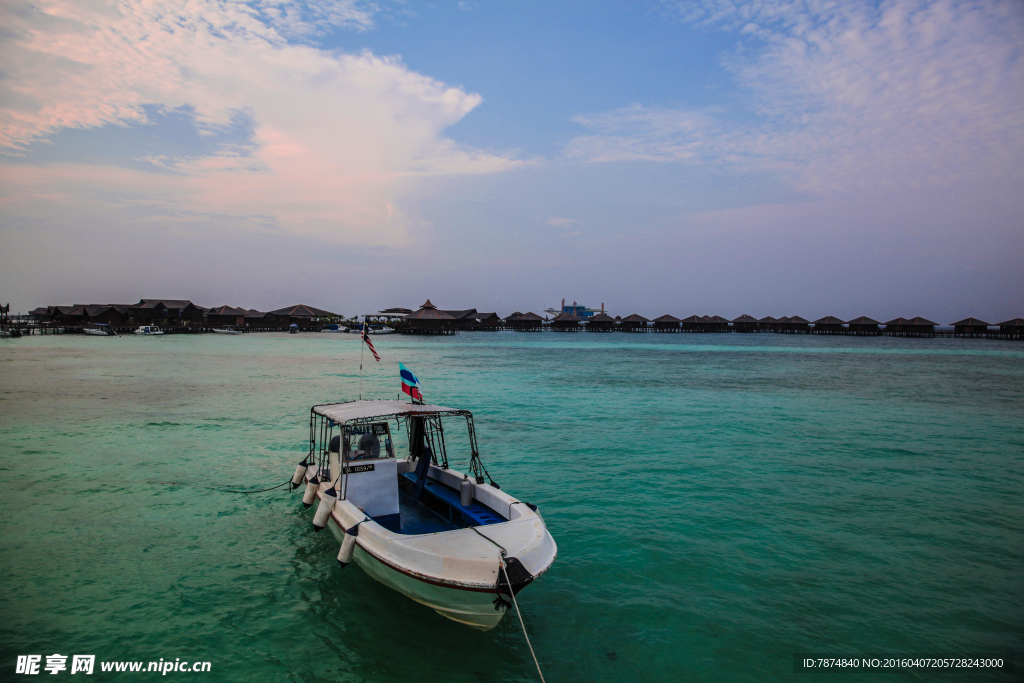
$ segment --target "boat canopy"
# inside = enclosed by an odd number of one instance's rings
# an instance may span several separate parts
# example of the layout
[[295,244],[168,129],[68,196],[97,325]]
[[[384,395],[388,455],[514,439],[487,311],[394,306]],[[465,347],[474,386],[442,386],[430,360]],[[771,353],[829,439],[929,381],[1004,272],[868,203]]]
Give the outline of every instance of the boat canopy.
[[312,411],[342,425],[351,421],[373,419],[371,418],[386,419],[401,418],[415,416],[423,416],[468,415],[468,411],[433,405],[423,405],[397,400],[365,400],[315,406]]

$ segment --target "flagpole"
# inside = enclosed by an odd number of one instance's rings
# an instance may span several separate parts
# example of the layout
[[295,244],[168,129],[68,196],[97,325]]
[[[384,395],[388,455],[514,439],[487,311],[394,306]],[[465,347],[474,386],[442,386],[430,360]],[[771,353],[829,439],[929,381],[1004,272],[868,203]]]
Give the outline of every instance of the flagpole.
[[366,323],[366,316],[364,316],[364,323],[361,329],[360,334],[360,364],[359,387],[359,400],[361,400],[361,387],[363,368],[363,349],[365,345],[364,338]]

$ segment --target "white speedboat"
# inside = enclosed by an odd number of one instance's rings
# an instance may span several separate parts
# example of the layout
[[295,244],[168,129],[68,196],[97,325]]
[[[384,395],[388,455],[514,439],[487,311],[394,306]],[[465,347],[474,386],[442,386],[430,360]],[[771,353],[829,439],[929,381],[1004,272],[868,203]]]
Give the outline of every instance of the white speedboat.
[[218,334],[241,335],[243,331],[231,329],[225,329],[213,328],[211,332]]
[[165,333],[157,326],[150,325],[148,326],[142,326],[135,330],[134,333],[136,335],[151,336],[155,336],[162,335]]
[[116,331],[107,324],[95,323],[91,323],[90,326],[82,328],[83,333],[92,336],[117,336]]
[[[340,544],[338,560],[342,567],[353,561],[374,579],[451,619],[485,631],[497,626],[511,604],[510,599],[551,567],[558,549],[535,505],[519,501],[496,486],[479,459],[472,416],[469,411],[394,401],[359,401],[313,406],[310,419],[311,452],[295,471],[291,484],[304,487],[303,504],[314,508],[313,529],[329,528]],[[444,435],[453,420],[467,421],[469,471],[465,473],[449,467]],[[403,458],[395,437],[404,429],[409,455]]]
[[396,332],[396,330],[392,328],[383,327],[375,328],[370,327],[369,332],[372,335],[377,335],[392,334]]

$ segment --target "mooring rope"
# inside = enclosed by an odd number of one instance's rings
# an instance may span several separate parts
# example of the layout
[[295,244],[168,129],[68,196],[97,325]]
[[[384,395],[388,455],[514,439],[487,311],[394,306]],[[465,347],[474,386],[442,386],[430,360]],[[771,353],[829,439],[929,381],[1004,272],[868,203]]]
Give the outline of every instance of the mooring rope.
[[276,486],[257,490],[233,490],[211,487],[206,487],[210,490],[232,493],[248,494],[264,492],[280,488],[291,483],[290,479],[285,482]]
[[516,600],[515,594],[505,569],[504,554],[500,565],[512,596],[513,603],[516,609],[527,644],[536,666],[542,683],[546,683],[538,661],[527,633],[523,619]]
[[[538,671],[542,683],[546,683],[538,661],[527,633],[523,619],[516,600],[514,590],[505,568],[505,559],[507,555],[506,549],[491,538],[483,534],[475,527],[470,527],[480,536],[494,545],[498,548],[501,556],[499,563],[507,584],[523,630],[526,641]],[[499,599],[501,595],[499,592]]]

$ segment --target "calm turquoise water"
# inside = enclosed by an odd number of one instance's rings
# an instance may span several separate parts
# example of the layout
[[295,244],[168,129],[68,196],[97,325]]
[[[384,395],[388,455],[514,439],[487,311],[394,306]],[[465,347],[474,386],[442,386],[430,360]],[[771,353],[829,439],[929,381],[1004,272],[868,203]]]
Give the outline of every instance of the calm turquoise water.
[[[793,673],[792,653],[946,653],[1024,651],[1024,345],[997,341],[828,338],[772,335],[582,335],[483,333],[441,339],[377,338],[383,362],[368,369],[362,393],[375,399],[396,397],[398,360],[418,372],[429,401],[474,410],[483,460],[504,489],[539,506],[561,550],[553,570],[521,594],[525,620],[548,681],[1019,680],[1018,673]],[[343,335],[257,335],[141,338],[34,337],[0,342],[0,679],[12,680],[16,654],[96,654],[99,660],[208,659],[212,674],[167,674],[221,681],[536,681],[518,622],[511,616],[489,634],[468,630],[377,584],[355,566],[340,572],[333,537],[313,533],[296,495],[279,492],[248,496],[208,490],[210,486],[257,488],[285,481],[305,452],[310,405],[356,396],[359,340]],[[152,679],[156,674],[96,674],[96,679]],[[452,453],[453,466],[463,467],[469,456]]]

